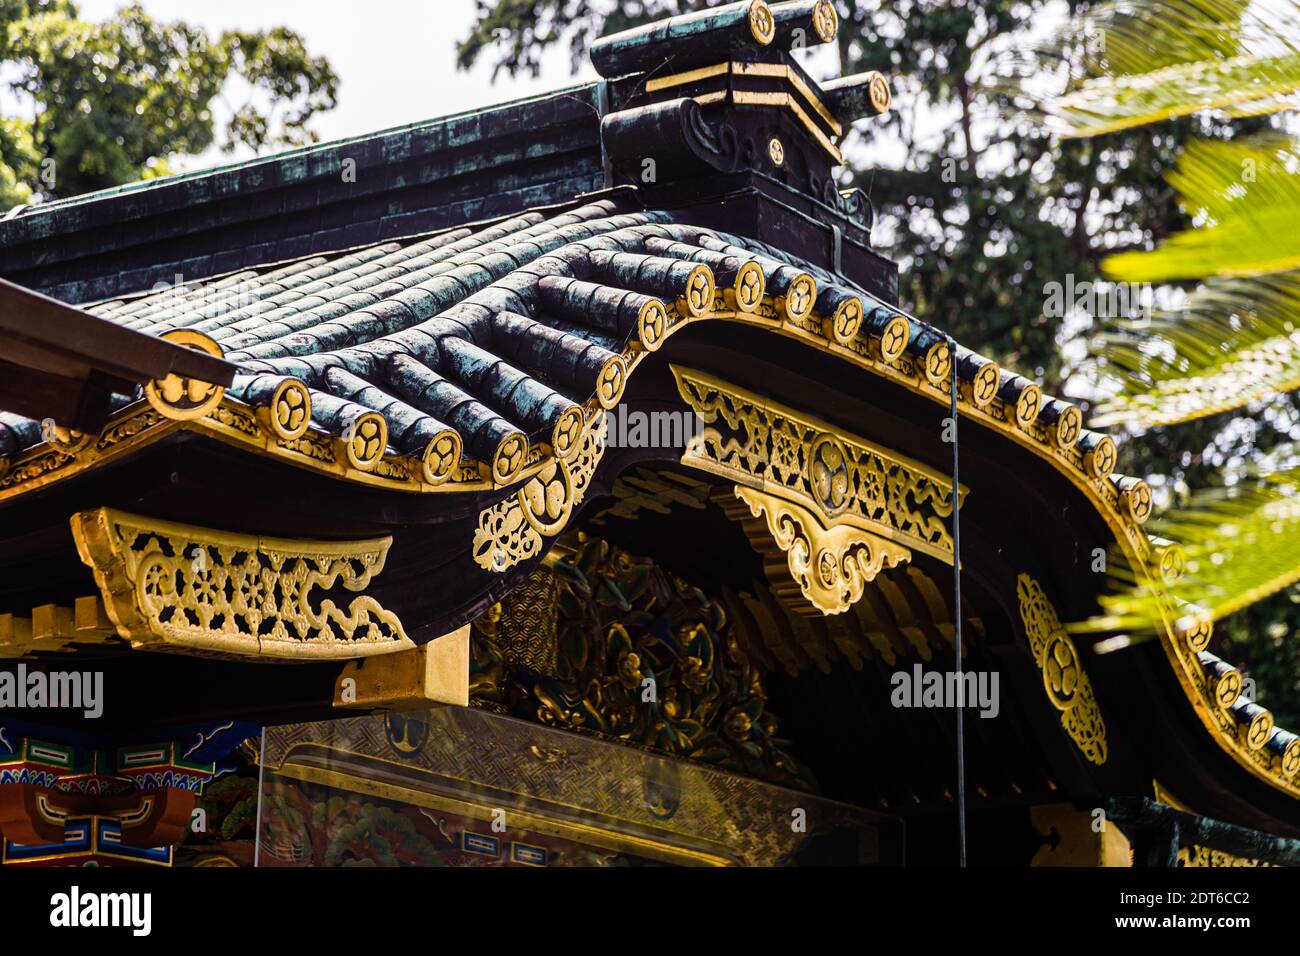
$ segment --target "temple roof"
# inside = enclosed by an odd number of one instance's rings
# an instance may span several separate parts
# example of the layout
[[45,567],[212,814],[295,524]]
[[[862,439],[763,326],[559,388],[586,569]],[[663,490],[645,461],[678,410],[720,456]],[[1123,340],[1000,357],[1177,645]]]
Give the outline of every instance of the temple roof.
[[[767,5],[746,1],[666,31],[650,30],[601,47],[603,82],[517,104],[188,177],[51,205],[0,223],[7,275],[83,306],[103,323],[201,350],[238,367],[228,388],[174,375],[141,393],[124,387],[104,430],[85,434],[0,411],[0,509],[12,514],[42,493],[80,484],[78,507],[105,504],[83,486],[111,479],[114,466],[192,437],[221,443],[262,487],[291,498],[295,483],[254,467],[286,465],[356,494],[375,492],[373,531],[436,523],[412,501],[442,505],[437,542],[466,583],[451,599],[432,601],[430,637],[459,625],[511,588],[552,543],[596,479],[612,486],[629,461],[599,461],[603,413],[619,405],[635,382],[666,376],[682,339],[742,376],[812,356],[819,391],[765,396],[813,415],[826,427],[872,427],[863,404],[909,418],[908,442],[939,462],[950,454],[936,427],[919,434],[916,421],[937,420],[955,402],[972,454],[992,463],[977,473],[990,501],[996,484],[1036,469],[1051,472],[1056,517],[1083,543],[1100,527],[1154,588],[1181,572],[1177,549],[1143,532],[1153,504],[1146,482],[1117,474],[1114,440],[1083,427],[1082,412],[897,306],[894,268],[870,248],[870,204],[835,187],[833,130],[889,105],[878,74],[818,86],[778,47],[796,19],[817,18],[818,3]],[[1232,668],[1206,652],[1211,626],[1192,609],[1172,609],[1160,644],[1200,726],[1244,770],[1286,795],[1300,795],[1300,739],[1272,725],[1271,714],[1230,692]],[[1038,561],[1049,550],[1029,526],[1004,531]],[[231,532],[283,534],[234,509]],[[667,71],[651,67],[680,39],[690,54]],[[366,156],[354,184],[339,179],[340,162]],[[1092,582],[1078,585],[1081,608],[1096,596]],[[152,289],[175,268],[188,279]],[[727,39],[721,48],[699,40],[702,30]],[[658,178],[637,179],[648,158]]]

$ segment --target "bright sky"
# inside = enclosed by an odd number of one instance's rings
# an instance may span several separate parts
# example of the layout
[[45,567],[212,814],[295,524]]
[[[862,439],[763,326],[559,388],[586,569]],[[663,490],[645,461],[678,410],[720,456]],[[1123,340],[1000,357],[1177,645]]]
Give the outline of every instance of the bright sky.
[[[256,30],[285,25],[303,36],[310,54],[326,56],[340,79],[338,108],[318,116],[312,123],[322,140],[336,139],[519,98],[577,82],[570,74],[567,47],[548,57],[541,79],[522,77],[513,81],[503,72],[493,85],[489,59],[469,74],[455,70],[454,43],[465,35],[474,18],[474,0],[174,0],[141,0],[142,5],[155,20],[187,20],[214,34],[233,28]],[[100,22],[126,3],[122,0],[78,0],[83,18]],[[217,153],[194,164],[200,166],[229,160]],[[590,71],[578,78],[595,78]]]
[[[301,34],[311,55],[325,55],[340,78],[338,108],[316,116],[312,125],[322,140],[336,139],[513,100],[596,78],[594,71],[585,62],[581,73],[572,75],[567,40],[547,53],[540,79],[523,76],[513,80],[504,71],[492,83],[490,52],[471,73],[456,70],[454,44],[466,35],[474,19],[474,0],[177,0],[139,0],[148,13],[157,20],[187,20],[215,34],[229,28],[260,29],[284,25]],[[83,19],[101,21],[125,4],[125,0],[79,0]],[[199,168],[232,160],[214,149],[200,158],[172,164],[178,168]],[[807,63],[814,76],[839,75],[833,64]]]

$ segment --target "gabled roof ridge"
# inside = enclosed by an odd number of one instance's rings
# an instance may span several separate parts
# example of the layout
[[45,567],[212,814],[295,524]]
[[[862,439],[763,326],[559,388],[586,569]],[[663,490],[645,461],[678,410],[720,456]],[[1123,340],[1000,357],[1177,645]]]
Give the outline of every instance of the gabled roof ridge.
[[140,180],[59,199],[16,207],[20,211],[0,217],[0,223],[29,219],[37,215],[144,191],[164,188],[261,166],[270,166],[294,159],[412,131],[433,127],[474,116],[482,116],[590,88],[596,84],[589,81],[557,88],[553,90],[479,108],[441,115],[351,136],[306,145],[166,176]]

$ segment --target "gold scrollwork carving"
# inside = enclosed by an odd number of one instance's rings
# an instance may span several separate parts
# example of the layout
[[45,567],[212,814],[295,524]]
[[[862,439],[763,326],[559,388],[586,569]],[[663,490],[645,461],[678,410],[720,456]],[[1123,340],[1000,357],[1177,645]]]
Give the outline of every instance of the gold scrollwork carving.
[[913,549],[952,563],[953,541],[942,519],[952,514],[952,483],[942,474],[795,410],[754,395],[704,373],[672,365],[680,395],[699,416],[705,428],[688,443],[681,463],[718,475],[784,503],[793,503],[816,518],[823,530],[845,525],[894,545],[897,550],[875,545],[869,551],[880,555]]
[[599,413],[585,428],[575,453],[566,459],[550,461],[518,491],[481,512],[473,543],[474,560],[486,570],[500,572],[539,555],[543,544],[543,538],[559,534],[584,496],[605,449],[606,423],[604,413]]
[[811,510],[773,495],[737,485],[735,494],[749,506],[754,517],[765,517],[768,529],[776,543],[786,555],[790,574],[806,599],[825,615],[843,613],[861,598],[866,584],[874,579],[883,569],[896,567],[911,560],[911,552],[899,544],[851,525],[827,525]]
[[366,594],[355,598],[345,612],[327,598],[313,606],[313,592],[339,587],[360,593],[383,568],[391,537],[349,542],[299,541],[229,533],[162,521],[102,508],[73,515],[72,530],[82,561],[92,568],[109,616],[120,635],[136,646],[162,647],[220,656],[314,659],[345,659],[414,648],[397,617]]
[[1036,662],[1042,673],[1045,691],[1053,706],[1061,712],[1062,726],[1091,763],[1104,765],[1108,753],[1105,724],[1088,677],[1072,640],[1061,624],[1055,608],[1048,599],[1040,583],[1024,572],[1016,577],[1021,618]]

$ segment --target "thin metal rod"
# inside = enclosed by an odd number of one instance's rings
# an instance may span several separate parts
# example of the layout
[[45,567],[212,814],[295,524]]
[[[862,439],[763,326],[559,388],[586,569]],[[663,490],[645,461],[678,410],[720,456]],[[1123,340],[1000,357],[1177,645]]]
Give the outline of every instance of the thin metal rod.
[[[952,528],[954,547],[954,632],[956,687],[964,689],[962,648],[961,559],[958,418],[958,379],[955,341],[949,336],[947,340],[951,373],[952,485]],[[964,737],[964,699],[956,707],[957,784],[957,805],[959,836],[959,866],[967,867],[966,804]]]
[[263,805],[265,798],[264,790],[265,772],[265,726],[263,726],[259,742],[258,771],[258,786],[255,819],[254,848],[254,868],[260,866],[261,821]]

